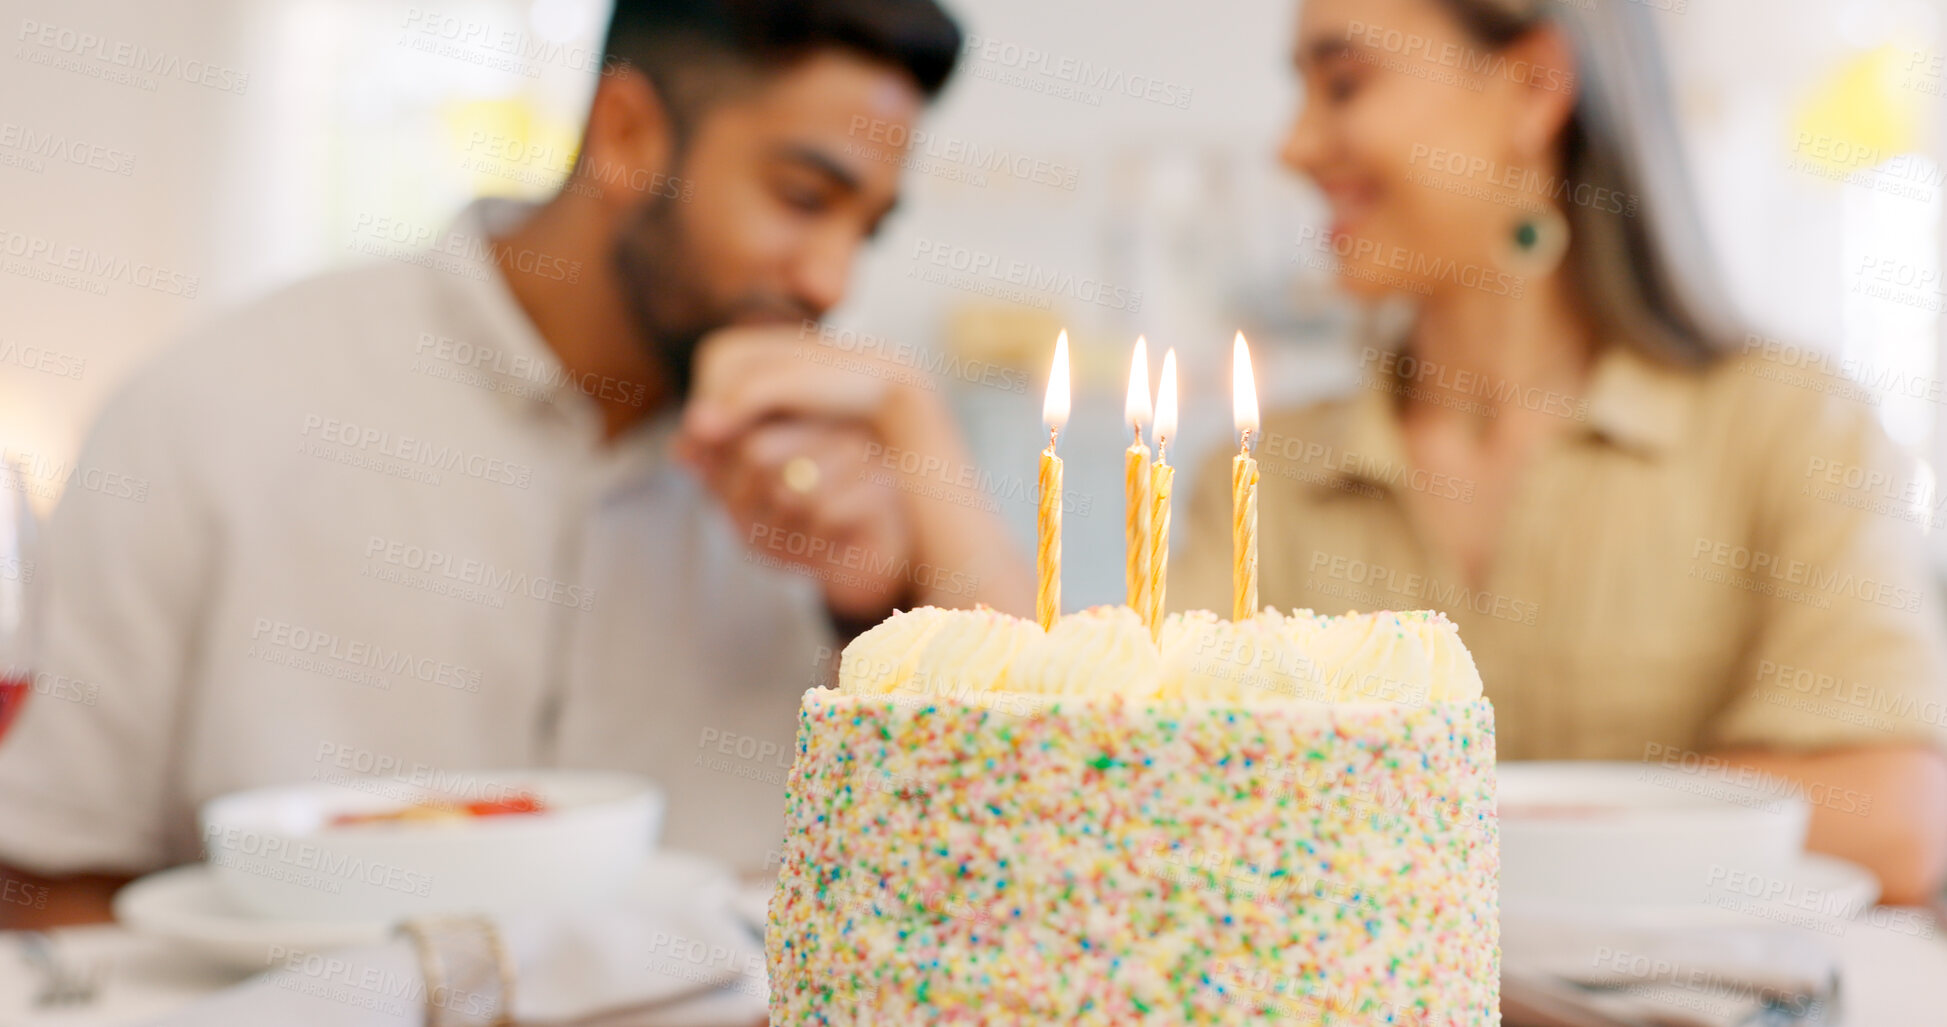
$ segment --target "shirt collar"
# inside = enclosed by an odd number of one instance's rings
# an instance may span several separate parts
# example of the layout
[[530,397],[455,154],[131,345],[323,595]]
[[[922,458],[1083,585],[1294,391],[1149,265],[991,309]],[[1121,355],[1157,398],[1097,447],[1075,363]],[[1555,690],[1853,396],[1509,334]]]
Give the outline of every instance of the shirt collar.
[[1698,386],[1697,372],[1660,365],[1627,345],[1613,344],[1604,350],[1592,371],[1584,409],[1590,431],[1617,445],[1650,456],[1660,455],[1678,445],[1686,436]]
[[[476,199],[458,214],[436,242],[430,266],[455,272],[447,277],[456,283],[458,306],[452,323],[470,328],[467,338],[453,340],[455,366],[490,383],[497,399],[516,414],[557,416],[595,436],[601,431],[602,417],[598,403],[580,388],[514,296],[502,268],[493,260],[490,239],[514,230],[538,208],[538,204],[492,197]],[[598,459],[618,481],[667,463],[679,416],[672,410],[647,419],[605,448]]]
[[432,267],[449,258],[464,297],[466,322],[475,329],[476,338],[455,341],[456,347],[471,343],[468,349],[455,352],[456,364],[490,383],[497,396],[518,412],[537,412],[552,409],[577,419],[596,414],[593,403],[577,389],[567,389],[568,373],[513,294],[492,254],[491,236],[512,231],[538,208],[535,204],[499,198],[484,198],[473,201],[450,223],[433,245]]
[[[1579,401],[1559,400],[1562,413],[1579,421],[1578,433],[1648,456],[1659,456],[1684,439],[1696,386],[1694,373],[1657,364],[1625,345],[1606,346],[1591,371],[1587,395]],[[1343,492],[1350,479],[1390,488],[1412,472],[1397,414],[1396,397],[1407,384],[1380,379],[1356,389],[1327,428],[1322,454],[1318,448],[1283,449],[1286,455],[1308,465],[1299,477],[1319,489]],[[1536,402],[1551,402],[1546,396]]]

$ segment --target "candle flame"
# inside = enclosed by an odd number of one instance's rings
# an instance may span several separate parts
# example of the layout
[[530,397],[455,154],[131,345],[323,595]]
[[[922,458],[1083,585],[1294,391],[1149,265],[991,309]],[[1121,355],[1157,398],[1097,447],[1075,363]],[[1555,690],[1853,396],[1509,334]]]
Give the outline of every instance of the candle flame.
[[1139,335],[1133,352],[1125,412],[1125,419],[1139,435],[1142,429],[1150,423],[1152,417],[1151,400],[1148,373],[1146,339]]
[[1155,434],[1158,450],[1158,459],[1162,459],[1162,451],[1176,433],[1178,420],[1177,375],[1175,351],[1172,347],[1165,354],[1159,383],[1155,427]]
[[1234,421],[1235,429],[1240,435],[1257,434],[1259,427],[1259,414],[1256,388],[1247,343],[1240,330],[1235,336],[1233,361]]
[[1068,338],[1064,329],[1058,337],[1043,408],[1043,422],[1052,432],[1057,432],[1065,426],[1070,412],[1070,384]]

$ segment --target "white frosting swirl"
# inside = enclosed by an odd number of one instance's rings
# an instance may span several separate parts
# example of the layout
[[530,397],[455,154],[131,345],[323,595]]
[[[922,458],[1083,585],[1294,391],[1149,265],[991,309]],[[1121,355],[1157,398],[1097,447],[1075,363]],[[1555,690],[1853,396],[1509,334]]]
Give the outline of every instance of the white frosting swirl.
[[[1281,614],[1274,608],[1267,608],[1259,617],[1274,624],[1294,646],[1308,653],[1315,653],[1319,634],[1327,618],[1322,618],[1309,609],[1295,609],[1289,615]],[[1321,668],[1321,678],[1325,671]]]
[[1396,614],[1405,630],[1418,634],[1429,655],[1431,665],[1429,702],[1470,702],[1480,700],[1484,694],[1484,685],[1471,654],[1460,638],[1457,626],[1442,613],[1433,610]]
[[1330,697],[1321,684],[1323,675],[1311,652],[1293,639],[1297,633],[1278,612],[1269,610],[1239,625],[1223,621],[1204,610],[1167,620],[1162,635],[1164,657],[1158,692],[1164,698],[1254,700],[1323,701]]
[[1154,697],[1160,664],[1158,651],[1140,617],[1127,606],[1100,606],[1064,616],[1044,637],[1029,643],[1018,654],[1010,676],[1011,686],[1022,691],[1054,696],[1122,694],[1134,698]]
[[1329,669],[1327,684],[1336,702],[1365,702],[1386,701],[1409,705],[1425,705],[1429,691],[1432,663],[1421,635],[1407,632],[1393,612],[1365,614],[1350,613],[1323,621],[1316,644],[1320,660]]
[[929,635],[919,647],[917,665],[899,682],[899,690],[916,698],[952,699],[996,691],[1015,690],[1009,681],[1009,669],[1020,649],[1042,640],[1043,633],[1037,624],[983,607],[974,610],[947,613],[941,627]]
[[956,616],[955,612],[933,607],[923,607],[898,612],[854,638],[842,651],[837,687],[842,693],[858,695],[889,693],[899,689],[916,668],[924,645],[941,627]]

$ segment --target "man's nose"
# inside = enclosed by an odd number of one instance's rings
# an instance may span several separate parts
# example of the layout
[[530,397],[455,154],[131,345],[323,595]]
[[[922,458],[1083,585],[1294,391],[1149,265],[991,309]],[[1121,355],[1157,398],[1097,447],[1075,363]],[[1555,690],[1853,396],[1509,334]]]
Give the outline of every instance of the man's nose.
[[1301,101],[1301,106],[1294,118],[1280,146],[1279,158],[1287,168],[1300,174],[1311,175],[1321,159],[1324,151],[1324,131],[1314,105]]
[[836,306],[844,299],[859,245],[857,236],[849,232],[829,230],[819,233],[810,240],[794,266],[791,287],[796,299],[820,315]]

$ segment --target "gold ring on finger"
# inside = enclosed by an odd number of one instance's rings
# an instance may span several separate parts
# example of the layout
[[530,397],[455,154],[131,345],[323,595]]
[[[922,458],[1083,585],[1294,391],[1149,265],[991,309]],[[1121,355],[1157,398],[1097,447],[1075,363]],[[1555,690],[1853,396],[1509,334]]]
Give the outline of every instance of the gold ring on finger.
[[799,456],[791,459],[782,467],[782,477],[786,487],[800,494],[810,494],[817,488],[821,477],[821,471],[815,460],[806,456]]

